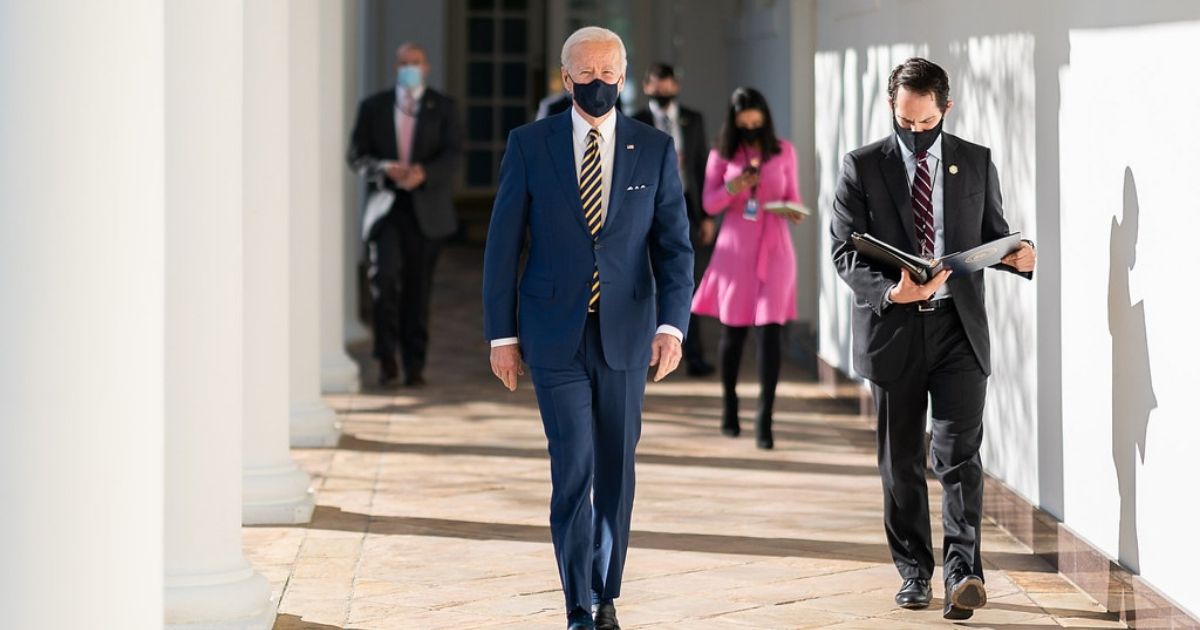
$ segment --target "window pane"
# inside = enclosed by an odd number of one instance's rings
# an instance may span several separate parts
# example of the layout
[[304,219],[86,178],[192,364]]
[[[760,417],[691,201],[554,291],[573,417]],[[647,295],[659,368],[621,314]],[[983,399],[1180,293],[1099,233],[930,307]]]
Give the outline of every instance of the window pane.
[[469,97],[488,98],[493,97],[495,89],[493,71],[494,67],[492,63],[484,62],[472,62],[468,64],[468,84],[467,89]]
[[495,48],[494,26],[495,22],[489,18],[472,18],[468,20],[468,42],[470,53],[490,54],[494,52]]
[[528,9],[528,4],[527,0],[503,0],[503,8],[508,10],[521,11]]
[[514,19],[511,18],[503,20],[503,52],[510,54],[524,54],[527,50],[527,22],[523,19]]
[[500,138],[506,138],[509,131],[530,121],[532,117],[529,114],[528,110],[523,107],[507,106],[502,108],[500,113],[501,119]]
[[487,141],[492,138],[494,123],[493,108],[485,106],[472,106],[468,108],[468,137],[470,140]]
[[489,11],[495,8],[495,0],[470,0],[469,5],[469,9],[473,11]]
[[513,98],[523,98],[526,96],[527,80],[527,64],[520,62],[509,62],[502,65],[502,90],[503,96]]
[[494,175],[493,162],[493,152],[484,150],[472,150],[467,153],[466,176],[466,183],[470,186],[488,186],[492,185]]

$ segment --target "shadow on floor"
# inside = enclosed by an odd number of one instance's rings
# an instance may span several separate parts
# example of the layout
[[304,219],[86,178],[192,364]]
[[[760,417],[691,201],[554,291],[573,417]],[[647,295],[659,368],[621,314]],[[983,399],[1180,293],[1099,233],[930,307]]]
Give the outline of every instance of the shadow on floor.
[[[683,456],[677,456],[643,452],[636,457],[639,464],[770,471],[787,473],[873,476],[879,473],[874,466],[842,465],[765,459]],[[337,448],[341,450],[429,455],[466,455],[470,456],[548,459],[547,451],[543,448],[527,448],[479,445],[390,442],[367,439],[344,433]]]
[[276,619],[273,630],[359,630],[361,629],[345,627],[341,625],[332,625],[308,621],[303,620],[301,617],[289,614],[279,614]]
[[[630,537],[630,546],[636,548],[672,551],[775,557],[795,557],[855,561],[880,564],[891,564],[891,558],[886,544],[846,542],[792,538],[739,536],[634,530]],[[550,527],[517,524],[401,516],[373,516],[319,505],[308,528],[360,532],[391,536],[424,536],[470,540],[498,540],[550,544]],[[1036,572],[1055,572],[1049,565],[1031,555],[1007,552],[987,552],[984,558],[1000,569]]]

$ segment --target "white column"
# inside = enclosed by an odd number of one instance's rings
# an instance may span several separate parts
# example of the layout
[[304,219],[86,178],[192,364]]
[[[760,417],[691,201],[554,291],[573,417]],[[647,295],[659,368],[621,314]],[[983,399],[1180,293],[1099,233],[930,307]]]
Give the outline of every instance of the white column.
[[346,205],[349,170],[344,159],[349,132],[347,122],[346,94],[351,76],[346,73],[345,63],[349,41],[346,32],[347,24],[353,24],[346,13],[353,5],[346,0],[326,0],[319,3],[318,70],[319,128],[317,156],[319,165],[319,217],[321,374],[322,390],[331,393],[350,393],[358,391],[360,383],[358,365],[347,356],[345,348],[345,216],[354,209]]
[[309,477],[290,458],[288,290],[289,283],[288,208],[288,0],[258,0],[245,4],[243,178],[244,274],[244,440],[242,524],[289,524],[309,522],[314,508]]
[[[360,197],[363,187],[358,177],[347,169],[346,207],[350,210],[345,213],[344,242],[344,339],[347,346],[363,343],[369,340],[371,333],[359,317],[360,308],[358,290],[358,265],[364,252],[360,236],[362,202]],[[346,38],[348,43],[344,67],[346,78],[344,100],[346,111],[347,129],[352,129],[360,97],[360,86],[363,74],[362,57],[363,46],[366,39],[363,29],[363,14],[366,4],[355,2],[349,5],[349,16],[346,20]],[[348,135],[342,141],[348,144]]]
[[0,501],[5,515],[0,520],[0,628],[160,628],[162,623],[163,551],[163,185],[163,7],[161,2],[80,3],[66,0],[6,0],[0,3],[0,304]]
[[320,262],[318,233],[319,225],[320,168],[318,130],[321,126],[319,104],[321,88],[318,82],[319,0],[295,0],[289,4],[289,105],[290,253],[290,387],[291,445],[302,447],[327,447],[336,445],[341,433],[335,413],[321,398]]
[[243,8],[238,0],[177,0],[164,4],[166,31],[166,237],[165,404],[166,426],[165,621],[167,628],[265,630],[274,625],[275,611],[266,579],[253,571],[242,554],[241,529],[243,299],[242,295],[242,63]]

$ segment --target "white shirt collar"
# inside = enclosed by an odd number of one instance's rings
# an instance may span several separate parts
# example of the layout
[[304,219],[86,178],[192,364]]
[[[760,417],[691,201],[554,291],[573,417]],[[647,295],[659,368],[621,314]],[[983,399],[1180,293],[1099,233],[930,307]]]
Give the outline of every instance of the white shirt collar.
[[[572,130],[576,140],[586,142],[588,133],[592,128],[589,122],[583,119],[576,107],[572,104],[571,108]],[[608,143],[612,141],[615,131],[616,120],[618,115],[615,108],[610,112],[607,118],[603,120],[597,128],[604,143]]]
[[[929,156],[933,157],[939,164],[942,158],[942,140],[945,133],[944,129],[938,135],[930,147],[927,152]],[[907,146],[899,139],[899,134],[895,134],[897,143],[899,146],[903,157],[906,162],[911,161],[915,159],[913,152],[909,150]]]
[[674,120],[677,118],[679,110],[677,99],[672,100],[665,110],[658,105],[657,101],[652,98],[649,102],[649,108],[652,114],[656,117],[660,115],[666,115],[669,119]]
[[422,85],[411,91],[398,86],[395,88],[396,102],[399,106],[408,106],[410,97],[414,103],[420,103],[426,88]]

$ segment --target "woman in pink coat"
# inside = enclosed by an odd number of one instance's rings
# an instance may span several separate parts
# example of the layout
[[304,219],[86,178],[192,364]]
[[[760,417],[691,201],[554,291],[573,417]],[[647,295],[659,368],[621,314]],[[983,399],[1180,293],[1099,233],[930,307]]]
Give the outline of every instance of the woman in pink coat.
[[781,363],[782,325],[796,317],[795,260],[787,219],[764,209],[767,204],[786,201],[800,206],[795,150],[789,142],[777,138],[767,103],[761,93],[748,87],[735,89],[717,147],[709,153],[703,197],[703,209],[712,215],[725,213],[711,261],[693,297],[692,312],[718,318],[723,325],[719,348],[724,401],[721,431],[732,438],[740,434],[736,385],[744,343],[749,331],[754,328],[758,344],[758,366],[761,388],[755,425],[758,448],[773,449],[772,412]]

